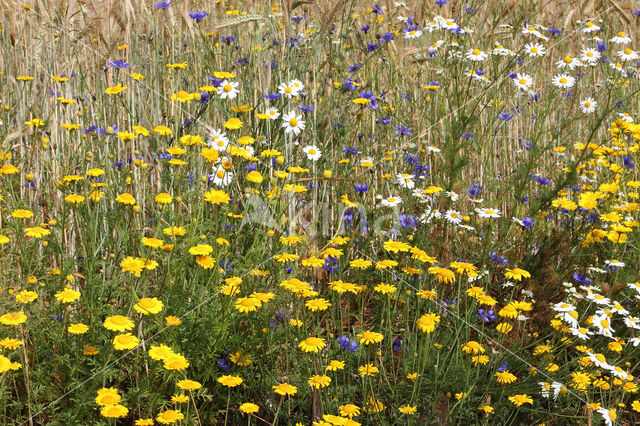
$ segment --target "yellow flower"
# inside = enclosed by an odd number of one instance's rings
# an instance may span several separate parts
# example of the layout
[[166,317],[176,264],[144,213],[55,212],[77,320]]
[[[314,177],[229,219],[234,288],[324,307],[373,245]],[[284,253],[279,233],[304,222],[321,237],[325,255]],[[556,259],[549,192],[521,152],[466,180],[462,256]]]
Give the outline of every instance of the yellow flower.
[[262,305],[262,302],[258,299],[254,297],[243,297],[237,299],[234,307],[241,313],[247,313],[255,311]]
[[436,324],[440,323],[440,316],[432,313],[427,313],[419,318],[416,322],[420,331],[424,333],[432,333],[435,329]]
[[182,324],[181,320],[178,317],[171,315],[165,317],[165,322],[167,326],[178,326]]
[[527,271],[519,268],[515,268],[513,269],[507,268],[505,273],[505,277],[519,281],[521,281],[523,277],[524,278],[530,278],[531,274]]
[[81,292],[74,290],[67,286],[65,289],[55,294],[56,300],[62,303],[72,303],[76,301],[81,296]]
[[131,205],[135,205],[136,201],[134,197],[129,193],[124,193],[117,196],[116,201],[122,204]]
[[306,307],[313,312],[320,311],[325,311],[329,306],[330,308],[331,304],[328,300],[321,298],[315,298],[317,299],[312,299],[308,300],[305,304]]
[[134,322],[128,318],[124,316],[120,315],[116,315],[112,316],[106,317],[103,323],[103,326],[110,331],[121,332],[125,331],[132,330],[134,326]]
[[308,379],[308,383],[310,387],[318,389],[326,387],[330,384],[332,380],[329,376],[323,375],[314,375]]
[[129,411],[125,406],[118,404],[113,405],[107,405],[103,407],[100,413],[103,417],[110,418],[116,418],[123,417],[127,415]]
[[233,130],[239,129],[243,127],[243,125],[242,121],[237,118],[231,118],[224,123],[224,127],[228,129]]
[[307,352],[312,352],[316,353],[325,348],[326,346],[326,340],[322,338],[314,337],[309,337],[299,343],[299,347],[302,351]]
[[261,183],[263,180],[261,173],[256,170],[252,170],[254,171],[249,172],[246,177],[246,180],[253,183]]
[[97,396],[95,399],[95,403],[103,406],[116,404],[120,402],[121,396],[116,388],[111,387],[109,388],[102,388],[97,391]]
[[149,348],[148,352],[149,356],[154,360],[159,361],[163,361],[177,354],[169,347],[163,344],[158,345],[153,345]]
[[116,350],[129,350],[135,348],[139,343],[139,339],[130,333],[126,333],[124,334],[120,334],[115,336],[113,340],[113,345]]
[[23,323],[27,321],[27,316],[21,311],[19,312],[13,312],[7,313],[1,316],[0,317],[0,324],[6,325],[10,325],[15,326]]
[[44,236],[50,235],[50,231],[48,229],[41,227],[32,227],[28,228],[25,228],[25,235],[29,237],[40,238]]
[[398,408],[399,412],[406,414],[412,415],[416,413],[417,411],[417,406],[404,405]]
[[21,340],[10,338],[6,338],[1,340],[0,341],[0,346],[1,346],[6,349],[10,350],[14,350],[18,348],[19,347],[23,346],[24,342]]
[[497,325],[496,328],[499,332],[506,334],[510,332],[513,328],[513,326],[507,323],[504,323],[504,322]]
[[139,313],[146,315],[151,314],[156,314],[162,311],[163,307],[163,302],[155,298],[142,298],[133,306],[135,310]]
[[189,396],[182,394],[178,394],[176,395],[172,395],[171,398],[171,402],[175,404],[180,403],[185,403],[189,401]]
[[513,383],[517,380],[516,376],[509,372],[509,370],[505,370],[505,371],[494,373],[497,378],[497,382],[501,384],[509,384]]
[[13,218],[29,218],[33,217],[34,213],[29,210],[19,209],[12,211],[11,216]]
[[199,382],[187,379],[184,379],[177,382],[177,385],[180,389],[185,390],[191,391],[196,390],[201,388],[202,386]]
[[198,245],[190,247],[189,252],[191,254],[195,256],[199,256],[208,255],[213,251],[213,247],[209,245],[205,244],[198,244]]
[[475,341],[470,341],[466,343],[462,346],[463,353],[464,352],[468,354],[474,354],[476,355],[480,353],[484,353],[485,351],[484,347],[479,343]]
[[166,411],[159,413],[156,419],[159,423],[168,424],[183,420],[184,418],[184,414],[177,410],[166,410]]
[[215,205],[222,204],[229,204],[230,200],[230,196],[225,191],[221,190],[213,190],[213,189],[206,192],[204,196],[205,201],[209,202]]
[[380,284],[379,284],[374,287],[374,291],[375,291],[384,295],[393,293],[397,291],[397,287],[393,285],[389,284],[382,283]]
[[148,265],[145,259],[128,256],[121,261],[120,265],[122,269],[122,272],[129,272],[135,276],[140,277],[142,270]]
[[362,332],[357,334],[357,336],[360,340],[359,343],[362,344],[368,345],[374,343],[378,343],[382,341],[383,339],[383,335],[379,333],[367,330],[367,331]]
[[188,368],[190,364],[186,358],[180,354],[173,354],[163,360],[163,367],[168,370],[175,370],[180,371]]
[[528,396],[529,395],[523,394],[517,394],[519,395],[510,396],[508,399],[515,405],[519,407],[524,404],[526,403],[531,404],[533,404],[533,399]]
[[297,393],[297,387],[292,385],[288,383],[283,383],[281,384],[272,386],[273,390],[274,388],[275,393],[282,396],[293,395]]
[[345,366],[345,362],[344,361],[336,360],[331,360],[329,364],[326,368],[327,371],[332,371],[343,370]]
[[360,377],[361,376],[373,376],[378,373],[379,373],[379,369],[377,367],[370,363],[367,364],[362,366],[361,365],[358,369]]
[[172,134],[172,130],[166,126],[162,125],[157,125],[159,126],[154,127],[153,132],[163,136],[171,135]]
[[117,84],[117,85],[109,87],[105,90],[105,93],[108,94],[117,94],[129,88],[126,86],[122,86],[121,84]]
[[38,296],[36,292],[32,291],[22,290],[22,291],[16,294],[15,297],[16,301],[19,303],[27,304],[35,300]]
[[173,199],[170,194],[166,193],[160,193],[155,196],[155,202],[161,204],[170,204],[173,200]]
[[69,325],[67,331],[72,334],[84,334],[88,331],[89,327],[88,326],[84,324],[79,323],[77,324],[73,324]]
[[253,414],[258,412],[259,411],[259,407],[258,405],[253,403],[248,402],[242,404],[237,408],[244,413],[249,414]]
[[347,417],[351,419],[352,418],[360,415],[361,411],[359,407],[353,404],[347,404],[339,406],[339,412],[341,416],[343,416]]

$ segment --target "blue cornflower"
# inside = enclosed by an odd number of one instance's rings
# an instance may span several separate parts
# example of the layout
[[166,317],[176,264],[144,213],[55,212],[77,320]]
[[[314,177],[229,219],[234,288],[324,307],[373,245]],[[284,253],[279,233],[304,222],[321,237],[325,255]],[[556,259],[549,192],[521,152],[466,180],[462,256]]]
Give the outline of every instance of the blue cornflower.
[[399,214],[398,219],[402,228],[413,229],[417,227],[417,224],[414,216],[409,214]]
[[358,70],[363,65],[358,64],[354,64],[354,65],[348,67],[348,71],[352,73]]
[[376,50],[380,47],[378,44],[369,42],[368,44],[367,42],[367,50],[368,52],[372,52]]
[[301,105],[299,105],[298,108],[299,110],[306,113],[307,112],[312,112],[313,110],[313,104],[311,104],[307,106]]
[[535,221],[529,217],[526,217],[522,219],[522,223],[525,228],[529,228],[533,226],[535,223]]
[[171,1],[159,1],[154,3],[154,6],[159,9],[166,9],[171,5]]
[[404,125],[400,126],[401,125],[395,125],[393,129],[397,131],[396,132],[395,136],[397,137],[402,135],[403,136],[412,136],[412,128],[408,128],[408,127]]
[[471,139],[475,137],[475,134],[472,132],[466,132],[461,135],[462,138],[467,139]]
[[383,15],[383,11],[381,9],[378,5],[375,5],[372,9],[372,13],[375,13],[379,15]]
[[117,59],[114,61],[108,61],[108,63],[107,64],[112,67],[119,68],[125,68],[129,67],[130,64],[128,62],[124,61],[121,59]]
[[498,115],[498,118],[504,121],[508,121],[512,119],[514,116],[514,114],[509,114],[505,112],[503,112]]
[[390,124],[391,122],[389,118],[386,116],[382,116],[380,120],[377,121],[377,124]]
[[472,198],[477,198],[481,193],[484,187],[480,185],[476,182],[473,183],[473,184],[469,186],[467,190],[467,194]]
[[366,33],[369,31],[370,27],[369,25],[365,25],[361,27],[360,30]]
[[478,319],[484,321],[482,322],[488,323],[494,320],[495,320],[495,312],[492,310],[478,309]]
[[355,184],[355,191],[359,193],[363,193],[368,191],[368,189],[369,189],[367,184]]
[[199,22],[207,16],[207,12],[201,11],[195,11],[197,12],[193,12],[189,13],[189,17]]

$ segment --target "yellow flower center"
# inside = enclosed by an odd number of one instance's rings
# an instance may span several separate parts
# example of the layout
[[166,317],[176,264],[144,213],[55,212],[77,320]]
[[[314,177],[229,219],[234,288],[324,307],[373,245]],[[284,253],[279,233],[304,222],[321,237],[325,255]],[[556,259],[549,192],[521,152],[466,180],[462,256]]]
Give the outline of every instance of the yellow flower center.
[[567,83],[567,79],[563,77],[559,80],[561,84],[565,84]]
[[229,92],[233,90],[232,86],[230,84],[226,84],[223,88],[224,92]]
[[222,179],[224,177],[225,173],[225,171],[223,170],[219,170],[218,172],[217,170],[217,174],[216,172],[218,178]]
[[288,94],[292,93],[292,89],[290,87],[286,87],[284,91],[286,91],[284,92]]
[[565,56],[563,59],[564,63],[568,64],[572,63],[573,59],[569,56]]
[[310,150],[309,148],[309,153],[310,155],[314,155],[316,154],[316,150],[312,148]]
[[523,78],[519,80],[519,83],[524,85],[525,84],[527,83],[527,80]]
[[586,25],[587,28],[589,28],[593,27],[594,24],[592,22],[588,22]]
[[291,127],[296,127],[298,124],[298,122],[297,118],[294,117],[289,120],[289,123]]
[[590,108],[591,106],[591,102],[585,102],[585,106],[586,108]]
[[478,55],[482,52],[478,49],[473,49],[472,54],[474,55]]
[[594,53],[590,51],[586,53],[586,56],[591,57],[595,56],[594,55]]
[[532,47],[531,50],[532,53],[536,53],[538,52],[538,48],[536,47]]
[[626,36],[627,35],[623,32],[619,32],[617,35],[619,36],[617,37],[625,38]]
[[626,55],[630,55],[632,52],[633,51],[629,48],[626,48],[625,47],[624,52]]

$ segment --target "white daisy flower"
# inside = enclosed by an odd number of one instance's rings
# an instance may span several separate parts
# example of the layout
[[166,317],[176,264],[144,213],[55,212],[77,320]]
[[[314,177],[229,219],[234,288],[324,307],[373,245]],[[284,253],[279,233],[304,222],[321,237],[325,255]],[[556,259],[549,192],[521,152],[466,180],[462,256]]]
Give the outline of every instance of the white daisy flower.
[[459,199],[459,195],[455,192],[451,191],[447,191],[446,194],[453,202],[455,202]]
[[580,108],[584,114],[593,113],[596,109],[597,105],[597,101],[590,97],[586,98],[580,102]]
[[382,206],[387,207],[394,207],[399,205],[403,201],[401,197],[392,196],[385,199],[382,199],[381,202]]
[[226,150],[230,140],[226,137],[226,133],[216,129],[212,129],[209,135],[209,139],[207,143],[208,146],[213,148],[220,152]]
[[409,31],[406,31],[404,34],[404,38],[407,39],[413,39],[421,37],[423,34],[423,32],[421,30],[417,29],[413,29]]
[[618,44],[626,44],[631,42],[631,38],[624,32],[618,32],[616,36],[610,39],[609,41]]
[[624,50],[621,50],[617,52],[617,56],[621,58],[622,61],[630,61],[637,60],[639,57],[638,53],[629,48],[625,48]]
[[600,58],[601,57],[601,53],[600,52],[593,48],[585,48],[587,49],[582,49],[582,53],[580,59],[585,63],[592,65],[596,63]]
[[554,77],[553,76],[552,82],[556,87],[563,88],[570,88],[574,86],[575,82],[575,78],[572,76],[565,74],[561,74]]
[[582,340],[589,340],[590,338],[589,336],[593,335],[593,332],[584,327],[580,327],[578,328],[571,328],[570,330],[571,334]]
[[397,174],[397,182],[401,187],[409,189],[413,189],[415,186],[415,175],[411,174],[401,173],[402,174]]
[[299,91],[294,87],[290,83],[281,83],[278,87],[278,92],[283,95],[288,97],[290,99],[299,95]]
[[297,115],[295,111],[291,111],[283,116],[283,120],[282,127],[285,129],[285,133],[293,133],[294,136],[298,135],[304,129],[306,124],[302,119],[302,115]]
[[269,107],[265,112],[265,114],[269,116],[269,119],[274,120],[280,117],[280,113],[277,108],[273,107]]
[[589,20],[588,22],[586,22],[584,27],[582,28],[582,32],[585,33],[597,32],[598,31],[602,28]]
[[218,88],[218,93],[221,99],[233,99],[237,96],[239,92],[238,88],[239,84],[238,82],[229,81],[226,79],[224,79]]
[[221,187],[227,186],[231,183],[233,176],[233,171],[228,171],[224,168],[222,164],[215,167],[213,177],[213,181],[214,185]]
[[624,322],[627,327],[635,329],[640,329],[640,318],[628,316],[624,318]]
[[556,63],[557,67],[562,69],[566,67],[572,70],[583,65],[577,58],[574,58],[567,54],[564,58]]
[[499,210],[492,208],[476,208],[475,210],[479,217],[482,218],[500,218],[501,214]]
[[307,155],[307,159],[314,162],[320,159],[322,154],[322,153],[318,148],[317,146],[313,145],[308,145],[303,148],[303,152]]
[[604,315],[605,316],[594,316],[592,322],[593,326],[597,328],[599,334],[608,337],[612,337],[615,332],[611,327],[611,320],[608,316]]
[[533,80],[531,76],[526,74],[522,74],[518,73],[514,79],[513,80],[513,81],[517,88],[524,90],[529,90],[533,84]]
[[632,123],[634,122],[633,118],[627,113],[626,112],[624,113],[620,113],[618,114],[620,118],[627,122]]
[[450,223],[458,225],[462,222],[462,215],[457,211],[453,210],[449,209],[451,210],[447,210],[444,214],[445,219]]
[[529,43],[524,46],[524,50],[528,55],[530,57],[541,57],[545,55],[546,51],[544,46],[540,44]]
[[480,49],[474,48],[475,49],[471,49],[466,53],[465,57],[469,60],[479,62],[486,60],[488,58],[488,54]]

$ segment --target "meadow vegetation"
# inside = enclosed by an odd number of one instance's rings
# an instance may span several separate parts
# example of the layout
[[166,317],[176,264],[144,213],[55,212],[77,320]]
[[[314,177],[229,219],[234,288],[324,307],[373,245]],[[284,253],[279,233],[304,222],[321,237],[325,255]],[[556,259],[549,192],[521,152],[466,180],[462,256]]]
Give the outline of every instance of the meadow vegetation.
[[0,424],[84,424],[235,424],[369,425],[374,424],[634,424],[640,422],[638,387],[640,332],[639,220],[640,202],[638,98],[640,63],[635,33],[640,15],[629,2],[373,1],[103,1],[1,0],[0,17]]

